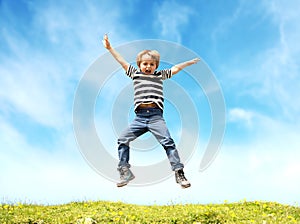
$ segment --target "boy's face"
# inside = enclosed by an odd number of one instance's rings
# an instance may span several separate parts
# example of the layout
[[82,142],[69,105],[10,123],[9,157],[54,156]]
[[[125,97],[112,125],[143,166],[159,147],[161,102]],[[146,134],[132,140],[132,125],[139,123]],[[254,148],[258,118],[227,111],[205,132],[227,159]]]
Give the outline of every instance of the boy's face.
[[142,59],[140,64],[140,68],[141,72],[145,73],[146,74],[154,74],[154,73],[156,69],[156,61],[151,58],[151,56],[147,55],[143,55],[141,59]]

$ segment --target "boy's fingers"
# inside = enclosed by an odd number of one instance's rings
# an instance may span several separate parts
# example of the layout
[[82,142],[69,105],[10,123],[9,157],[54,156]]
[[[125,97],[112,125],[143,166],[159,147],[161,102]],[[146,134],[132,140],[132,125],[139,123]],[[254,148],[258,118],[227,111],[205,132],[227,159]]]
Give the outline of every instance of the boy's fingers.
[[104,40],[102,40],[102,43],[105,48],[107,47],[107,42]]

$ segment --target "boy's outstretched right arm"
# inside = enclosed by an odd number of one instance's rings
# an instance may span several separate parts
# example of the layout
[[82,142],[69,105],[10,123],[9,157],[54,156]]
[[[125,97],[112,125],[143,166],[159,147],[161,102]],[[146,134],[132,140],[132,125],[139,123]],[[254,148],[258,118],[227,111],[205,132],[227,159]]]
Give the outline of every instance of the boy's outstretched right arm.
[[108,37],[106,33],[103,38],[102,42],[104,46],[111,54],[116,60],[117,61],[119,62],[125,71],[127,71],[129,66],[129,64],[115,49],[111,47],[111,45],[108,39]]

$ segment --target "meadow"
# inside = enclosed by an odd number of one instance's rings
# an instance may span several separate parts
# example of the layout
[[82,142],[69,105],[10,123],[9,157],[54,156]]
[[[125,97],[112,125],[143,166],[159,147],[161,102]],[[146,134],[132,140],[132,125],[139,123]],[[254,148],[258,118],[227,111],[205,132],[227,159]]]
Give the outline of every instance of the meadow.
[[273,202],[267,202],[255,201],[251,202],[243,201],[235,203],[211,204],[204,205],[200,204],[179,204],[159,206],[160,205],[151,205],[151,206],[127,204],[120,202],[96,201],[88,201],[84,202],[76,202],[60,205],[40,205],[19,203],[11,204],[0,204],[0,224],[13,223],[44,224],[48,223],[59,224],[65,223],[82,224],[111,223],[192,223],[196,224],[213,223],[258,223],[262,224],[277,223],[281,223],[285,224],[292,223],[300,223],[300,206],[295,206],[285,205]]

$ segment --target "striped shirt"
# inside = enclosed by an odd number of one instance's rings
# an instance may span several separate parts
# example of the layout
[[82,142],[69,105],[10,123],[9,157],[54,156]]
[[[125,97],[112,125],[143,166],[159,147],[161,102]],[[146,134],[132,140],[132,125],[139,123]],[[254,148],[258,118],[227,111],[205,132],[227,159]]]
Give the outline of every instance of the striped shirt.
[[163,110],[164,106],[163,105],[164,100],[163,93],[163,80],[167,79],[172,77],[172,74],[171,69],[166,69],[158,71],[155,71],[154,74],[145,74],[141,72],[137,69],[131,65],[130,65],[127,71],[126,70],[126,75],[133,79],[134,93],[134,108],[136,109],[140,104],[155,103],[156,103],[159,108]]

